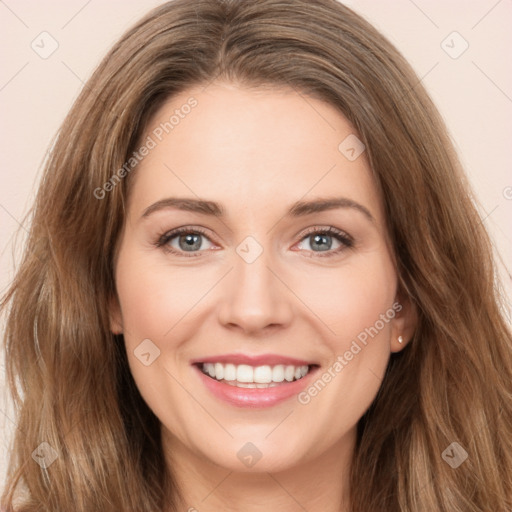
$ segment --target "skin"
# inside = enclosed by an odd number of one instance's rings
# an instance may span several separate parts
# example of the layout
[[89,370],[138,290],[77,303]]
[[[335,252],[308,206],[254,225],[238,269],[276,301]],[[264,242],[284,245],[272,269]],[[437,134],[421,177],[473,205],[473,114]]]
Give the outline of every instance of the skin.
[[[416,317],[411,305],[397,294],[397,276],[386,232],[384,214],[365,153],[350,162],[338,149],[339,143],[356,130],[333,106],[288,89],[251,89],[232,83],[216,82],[208,86],[192,88],[170,99],[153,118],[144,139],[192,96],[199,102],[146,156],[133,174],[125,224],[119,241],[115,267],[117,294],[111,305],[111,329],[124,335],[131,372],[143,397],[162,423],[164,454],[182,490],[181,510],[216,511],[346,511],[349,499],[348,476],[355,443],[357,422],[369,407],[379,389],[391,352],[403,350],[413,333]],[[295,357],[318,363],[323,374],[365,328],[369,328],[398,301],[403,307],[308,404],[302,404],[294,397],[269,408],[249,409],[235,407],[217,399],[204,387],[190,363],[192,359],[228,353],[256,354],[271,353]],[[198,198],[219,202],[225,211],[223,218],[167,207],[142,218],[146,208],[167,197]],[[356,208],[342,207],[294,218],[285,213],[294,202],[333,197],[345,197],[367,208],[372,220]],[[155,245],[162,233],[181,227],[203,228],[207,233],[199,250],[184,252],[178,235],[168,243],[180,254],[173,254]],[[332,226],[351,236],[351,248],[328,236],[329,251],[321,251],[305,229]],[[254,262],[248,264],[235,250],[247,236],[252,236],[264,250]],[[147,367],[133,353],[143,339],[150,339],[160,351],[159,357]],[[249,441],[263,454],[253,467],[245,467],[236,454]]]

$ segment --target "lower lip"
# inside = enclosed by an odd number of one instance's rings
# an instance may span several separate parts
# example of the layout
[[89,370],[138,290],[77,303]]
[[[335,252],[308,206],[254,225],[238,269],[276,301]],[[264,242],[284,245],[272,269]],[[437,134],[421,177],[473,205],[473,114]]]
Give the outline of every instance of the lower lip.
[[284,383],[274,387],[264,388],[243,388],[230,385],[219,381],[204,374],[198,366],[194,365],[195,370],[198,372],[200,378],[209,391],[218,398],[234,406],[240,407],[259,408],[270,407],[297,395],[307,386],[318,367],[312,367],[306,376],[298,380]]

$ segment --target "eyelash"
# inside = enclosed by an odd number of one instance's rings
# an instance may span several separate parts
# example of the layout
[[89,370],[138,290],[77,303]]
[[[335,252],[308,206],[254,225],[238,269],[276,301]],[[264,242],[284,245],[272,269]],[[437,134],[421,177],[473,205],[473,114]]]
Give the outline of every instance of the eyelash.
[[[354,243],[353,239],[348,234],[331,226],[327,228],[311,228],[306,231],[300,240],[301,241],[314,234],[326,234],[338,240],[343,245],[335,250],[324,251],[325,253],[314,251],[307,251],[314,253],[320,257],[331,257],[336,255],[346,249],[353,247]],[[167,252],[181,256],[188,257],[193,257],[200,256],[203,251],[190,252],[188,255],[186,251],[178,251],[167,245],[169,241],[181,234],[194,234],[201,235],[210,240],[206,232],[200,228],[181,227],[169,232],[165,232],[159,235],[154,245],[162,249]]]

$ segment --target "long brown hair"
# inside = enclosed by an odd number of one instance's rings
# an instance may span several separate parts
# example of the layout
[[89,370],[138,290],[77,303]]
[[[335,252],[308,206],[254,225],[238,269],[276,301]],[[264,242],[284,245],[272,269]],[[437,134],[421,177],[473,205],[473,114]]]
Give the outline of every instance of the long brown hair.
[[[109,331],[108,305],[115,292],[113,257],[124,218],[129,179],[121,179],[106,190],[104,186],[134,153],[152,114],[173,94],[220,78],[252,87],[289,87],[335,106],[353,124],[366,147],[374,178],[384,201],[388,227],[398,265],[399,285],[418,309],[418,329],[404,351],[392,355],[378,396],[358,424],[358,438],[351,476],[351,511],[500,512],[512,508],[512,418],[512,343],[496,288],[491,246],[443,122],[414,72],[397,50],[365,20],[334,0],[174,0],[153,10],[122,37],[91,76],[61,127],[51,151],[30,218],[31,226],[25,252],[14,280],[0,305],[7,314],[5,345],[7,373],[19,416],[2,504],[6,509],[25,511],[128,512],[174,510],[176,492],[171,468],[164,467],[158,420],[140,397],[129,371],[122,337]],[[57,459],[44,470],[31,455],[44,441],[53,449]],[[455,468],[446,461],[463,448],[468,458]]]

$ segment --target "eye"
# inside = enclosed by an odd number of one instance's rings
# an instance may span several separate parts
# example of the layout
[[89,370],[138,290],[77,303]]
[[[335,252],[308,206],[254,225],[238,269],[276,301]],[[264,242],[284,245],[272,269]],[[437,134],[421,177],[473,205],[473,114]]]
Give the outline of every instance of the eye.
[[184,255],[183,253],[193,253],[189,256],[197,256],[200,254],[193,254],[211,248],[208,244],[214,245],[212,243],[203,230],[197,228],[191,229],[192,228],[183,227],[165,233],[159,237],[155,245],[162,248],[167,251],[175,254]]
[[[160,235],[155,243],[156,246],[163,249],[168,252],[181,256],[200,256],[202,251],[211,249],[215,246],[211,241],[204,230],[197,228],[182,227]],[[338,229],[331,226],[326,228],[317,227],[309,229],[298,244],[298,248],[313,253],[318,256],[325,257],[333,256],[354,245],[354,241],[349,235]]]
[[352,238],[347,234],[333,227],[321,228],[316,227],[308,231],[299,244],[299,249],[303,249],[315,253],[326,253],[324,254],[318,254],[318,256],[327,257],[337,254],[346,249],[352,247],[354,243]]

